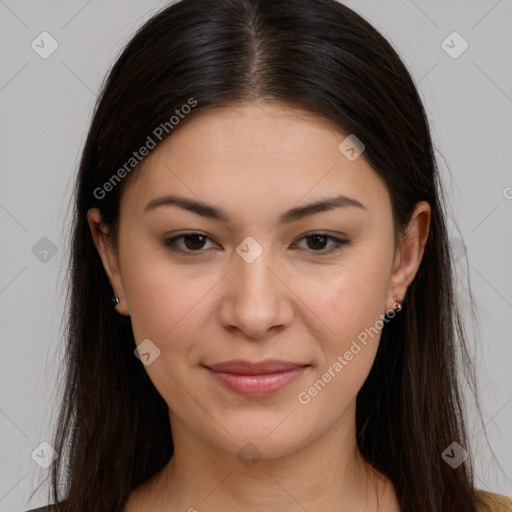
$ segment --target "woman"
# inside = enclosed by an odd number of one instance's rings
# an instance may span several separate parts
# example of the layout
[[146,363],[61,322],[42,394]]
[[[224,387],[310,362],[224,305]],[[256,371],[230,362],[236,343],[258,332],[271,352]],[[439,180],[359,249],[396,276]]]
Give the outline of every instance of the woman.
[[[391,45],[355,12],[332,0],[182,0],[158,13],[139,30],[115,63],[100,96],[82,157],[78,179],[71,255],[66,388],[54,444],[60,455],[52,469],[52,511],[296,510],[458,512],[510,510],[510,499],[475,489],[456,362],[460,353],[470,379],[474,378],[453,290],[453,274],[439,180],[426,114],[412,79]],[[63,495],[57,492],[64,472]]]

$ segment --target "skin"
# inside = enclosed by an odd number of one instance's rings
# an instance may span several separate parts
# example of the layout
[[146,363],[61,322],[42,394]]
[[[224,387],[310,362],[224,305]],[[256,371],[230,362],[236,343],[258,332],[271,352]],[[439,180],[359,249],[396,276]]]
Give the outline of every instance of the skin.
[[[418,202],[406,233],[395,248],[390,197],[385,185],[363,156],[351,162],[337,148],[347,134],[319,116],[281,104],[259,101],[211,110],[185,122],[147,157],[121,196],[118,251],[112,247],[98,208],[87,212],[93,239],[119,302],[118,313],[130,316],[137,345],[148,338],[160,349],[160,355],[144,369],[168,405],[176,453],[165,468],[131,493],[125,511],[283,511],[400,511],[393,485],[363,460],[356,446],[355,413],[356,396],[372,367],[380,337],[379,331],[320,392],[306,404],[299,403],[298,394],[307,390],[348,350],[359,334],[397,306],[393,296],[403,299],[420,265],[430,225],[430,204]],[[202,365],[237,359],[259,361],[272,358],[311,365],[288,387],[264,398],[246,398],[222,387]],[[207,219],[171,205],[144,212],[147,202],[170,193],[201,200],[226,211],[232,220],[228,223]],[[284,226],[276,223],[284,210],[342,194],[358,199],[366,208],[347,207],[318,213]],[[242,259],[235,249],[250,235],[264,250],[251,264]],[[164,245],[164,239],[193,230],[209,237],[203,240],[180,239],[176,246],[197,255],[177,254]],[[258,448],[261,458],[250,468],[236,454],[249,442]],[[318,242],[304,236],[319,232],[351,240],[325,256],[334,243],[328,240]]]

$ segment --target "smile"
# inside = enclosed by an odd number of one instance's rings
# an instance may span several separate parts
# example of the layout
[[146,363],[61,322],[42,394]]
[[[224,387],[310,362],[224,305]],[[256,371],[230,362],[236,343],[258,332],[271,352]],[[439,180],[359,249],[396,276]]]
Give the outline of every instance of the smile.
[[262,397],[270,395],[284,388],[290,384],[295,380],[307,369],[309,365],[302,365],[291,363],[271,362],[259,364],[254,364],[242,362],[232,362],[218,365],[207,366],[205,367],[214,378],[218,382],[228,389],[241,395],[249,397]]

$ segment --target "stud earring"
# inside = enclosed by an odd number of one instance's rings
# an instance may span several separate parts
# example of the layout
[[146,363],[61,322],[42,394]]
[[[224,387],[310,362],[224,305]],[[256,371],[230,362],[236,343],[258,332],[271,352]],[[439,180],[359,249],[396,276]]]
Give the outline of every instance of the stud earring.
[[396,307],[395,307],[394,311],[400,311],[402,309],[402,305],[401,303],[402,301],[394,296],[393,295],[393,300],[396,302],[394,303],[399,305]]

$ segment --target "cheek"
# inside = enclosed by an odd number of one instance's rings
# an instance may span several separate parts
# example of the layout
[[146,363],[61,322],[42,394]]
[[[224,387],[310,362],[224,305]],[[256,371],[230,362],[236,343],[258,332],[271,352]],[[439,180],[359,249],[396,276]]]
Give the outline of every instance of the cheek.
[[329,329],[323,329],[325,336],[316,338],[319,348],[318,367],[307,388],[303,389],[302,399],[310,399],[315,410],[322,410],[324,415],[323,421],[329,423],[335,421],[341,411],[354,399],[364,383],[374,362],[383,325],[380,315],[385,312],[385,305],[387,285],[386,261],[378,261],[374,258],[367,261],[359,257],[356,265],[349,265],[333,275],[332,279],[323,286],[314,287],[310,295],[312,307],[318,314],[318,324],[328,325]]
[[[130,317],[135,339],[137,343],[146,338],[160,338],[162,334],[173,327],[184,313],[183,309],[188,301],[186,297],[190,295],[190,287],[183,285],[183,277],[178,273],[178,268],[169,264],[160,248],[154,248],[154,242],[146,241],[143,236],[139,239],[134,235],[121,242],[121,266],[124,290],[127,298]],[[135,242],[140,239],[140,243]]]
[[197,286],[174,270],[151,265],[146,267],[139,266],[136,274],[132,274],[125,286],[128,299],[133,331],[136,340],[152,337],[160,343],[167,343],[171,339],[175,339],[178,333],[181,339],[188,337],[183,330],[189,330],[192,323],[197,330],[198,324],[197,316],[201,310],[201,300],[210,288],[203,283],[196,283]]
[[333,351],[348,344],[367,328],[372,327],[386,310],[386,300],[388,281],[389,277],[387,273],[388,263],[384,257],[376,257],[370,253],[366,256],[362,250],[343,261],[343,265],[332,267],[326,277],[320,281],[312,282],[304,289],[304,296],[308,305],[318,316],[318,322],[325,324],[323,331],[326,335],[326,339],[333,340],[327,347]]
[[[122,263],[123,282],[128,304],[134,336],[137,344],[148,337],[161,349],[162,360],[173,367],[181,363],[185,355],[189,356],[188,352],[198,350],[196,341],[200,332],[208,327],[206,323],[211,322],[213,307],[211,301],[216,291],[215,287],[223,277],[222,269],[215,271],[212,266],[210,271],[204,268],[200,271],[193,265],[177,265],[163,248],[150,250],[144,248],[144,244],[126,244],[125,254],[129,255]],[[174,356],[181,354],[180,359]]]

